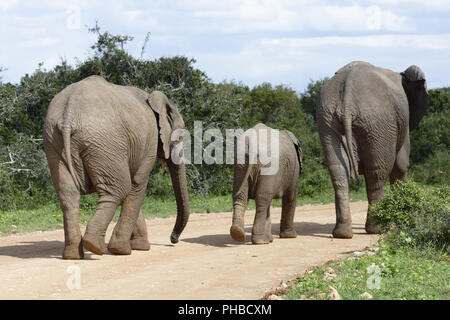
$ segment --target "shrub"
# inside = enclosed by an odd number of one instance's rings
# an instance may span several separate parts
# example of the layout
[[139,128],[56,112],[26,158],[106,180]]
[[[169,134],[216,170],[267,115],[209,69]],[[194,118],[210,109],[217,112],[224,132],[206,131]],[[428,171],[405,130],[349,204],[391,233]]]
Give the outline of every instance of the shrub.
[[[263,83],[251,88],[239,82],[214,83],[204,72],[195,67],[195,60],[181,56],[151,60],[133,57],[125,48],[133,37],[100,32],[100,27],[96,26],[88,30],[97,36],[97,40],[91,47],[92,51],[88,58],[72,66],[64,59],[51,70],[46,70],[41,62],[32,74],[23,76],[18,84],[0,82],[0,210],[38,207],[56,199],[42,145],[42,128],[49,103],[54,96],[68,85],[91,75],[99,75],[116,84],[136,86],[146,91],[161,90],[178,105],[186,126],[192,137],[194,121],[202,119],[204,129],[216,127],[225,135],[225,129],[238,128],[248,129],[260,121],[278,129],[289,129],[299,139],[303,150],[304,168],[299,183],[301,196],[315,197],[334,193],[325,163],[315,121],[315,99],[326,79],[311,81],[303,92],[299,94],[292,88],[282,85],[274,86],[269,83]],[[450,95],[447,89],[430,90],[430,108],[417,129],[411,132],[411,161],[413,174],[423,183],[448,184],[449,179],[450,113]],[[186,165],[189,193],[204,195],[223,195],[231,192],[232,182],[232,165],[221,166],[200,164]],[[147,196],[173,197],[170,175],[162,176],[159,161],[150,178]],[[358,189],[355,181],[350,181],[351,191]],[[85,203],[91,209],[91,204]]]
[[387,190],[384,197],[377,203],[370,208],[376,221],[380,224],[384,233],[388,233],[387,240],[393,247],[410,246],[430,246],[439,249],[443,248],[447,250],[450,242],[450,215],[449,204],[450,188],[447,186],[436,189],[434,188],[425,188],[420,186],[411,179],[406,182],[398,181]]
[[434,185],[448,185],[450,181],[450,153],[446,150],[438,150],[427,157],[421,164],[413,164],[411,168],[411,175],[415,181],[427,184]]

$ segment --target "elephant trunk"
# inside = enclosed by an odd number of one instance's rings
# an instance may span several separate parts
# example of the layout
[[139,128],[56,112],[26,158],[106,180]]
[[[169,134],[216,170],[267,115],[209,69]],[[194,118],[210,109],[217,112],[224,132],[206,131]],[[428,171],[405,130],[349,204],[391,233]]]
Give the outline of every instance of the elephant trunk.
[[171,243],[177,243],[180,235],[184,229],[188,221],[190,212],[189,209],[189,197],[187,188],[186,173],[185,164],[178,164],[173,163],[171,159],[167,159],[167,162],[169,169],[171,177],[177,205],[177,217],[176,222],[171,235]]

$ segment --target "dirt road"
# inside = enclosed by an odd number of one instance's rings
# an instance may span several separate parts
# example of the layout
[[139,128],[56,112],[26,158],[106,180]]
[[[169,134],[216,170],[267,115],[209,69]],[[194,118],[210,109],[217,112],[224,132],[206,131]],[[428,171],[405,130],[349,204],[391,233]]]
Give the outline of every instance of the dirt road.
[[[169,238],[175,218],[147,220],[152,249],[148,252],[134,252],[129,256],[116,256],[109,254],[99,256],[88,253],[83,261],[67,261],[61,259],[64,240],[62,230],[14,235],[0,238],[0,299],[258,299],[265,295],[266,290],[278,286],[281,281],[290,279],[309,268],[346,255],[376,242],[377,236],[365,234],[364,225],[367,207],[367,202],[353,202],[351,206],[353,220],[354,238],[349,240],[330,238],[335,221],[334,204],[301,206],[296,209],[296,229],[299,235],[296,239],[278,239],[281,208],[271,208],[274,239],[273,244],[253,246],[249,241],[254,211],[248,211],[246,219],[247,242],[243,244],[235,243],[227,233],[231,224],[231,213],[193,214],[177,245],[171,245]],[[78,289],[76,280],[78,274],[80,280]],[[108,239],[113,226],[109,227]]]

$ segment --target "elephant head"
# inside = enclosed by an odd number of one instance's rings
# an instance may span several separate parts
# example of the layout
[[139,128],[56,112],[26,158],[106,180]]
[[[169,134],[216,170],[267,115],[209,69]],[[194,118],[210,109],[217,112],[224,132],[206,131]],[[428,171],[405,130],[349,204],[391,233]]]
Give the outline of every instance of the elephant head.
[[177,217],[175,226],[171,235],[171,243],[177,243],[180,235],[188,222],[189,214],[189,198],[187,188],[185,164],[175,164],[171,157],[171,153],[172,149],[182,142],[181,139],[177,141],[172,141],[171,137],[174,130],[180,129],[184,128],[184,122],[175,104],[171,101],[161,92],[157,91],[153,91],[148,98],[147,102],[155,114],[157,119],[159,130],[158,155],[162,160],[166,160],[169,168],[177,204]]
[[422,70],[416,65],[412,65],[403,72],[401,72],[402,78],[402,84],[408,99],[410,115],[409,120],[409,126],[410,130],[415,129],[418,125],[420,121],[425,114],[428,108],[428,93],[426,81],[425,76]]

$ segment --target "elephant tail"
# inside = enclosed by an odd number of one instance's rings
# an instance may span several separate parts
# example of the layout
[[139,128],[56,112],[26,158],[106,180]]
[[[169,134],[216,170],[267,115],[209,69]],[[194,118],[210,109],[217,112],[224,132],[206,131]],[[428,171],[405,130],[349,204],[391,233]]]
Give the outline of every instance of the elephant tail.
[[345,139],[343,144],[344,146],[349,159],[350,167],[350,176],[351,178],[355,178],[357,179],[358,187],[360,186],[360,178],[358,172],[357,162],[355,156],[354,149],[353,151],[352,134],[352,120],[351,115],[348,109],[348,107],[346,107],[346,111],[344,114],[344,123]]
[[80,184],[75,173],[73,166],[72,158],[71,153],[71,140],[70,140],[72,132],[71,121],[72,123],[72,111],[70,107],[70,99],[65,109],[64,114],[62,121],[59,125],[59,129],[62,135],[63,145],[68,169],[71,175],[77,189],[80,191]]

